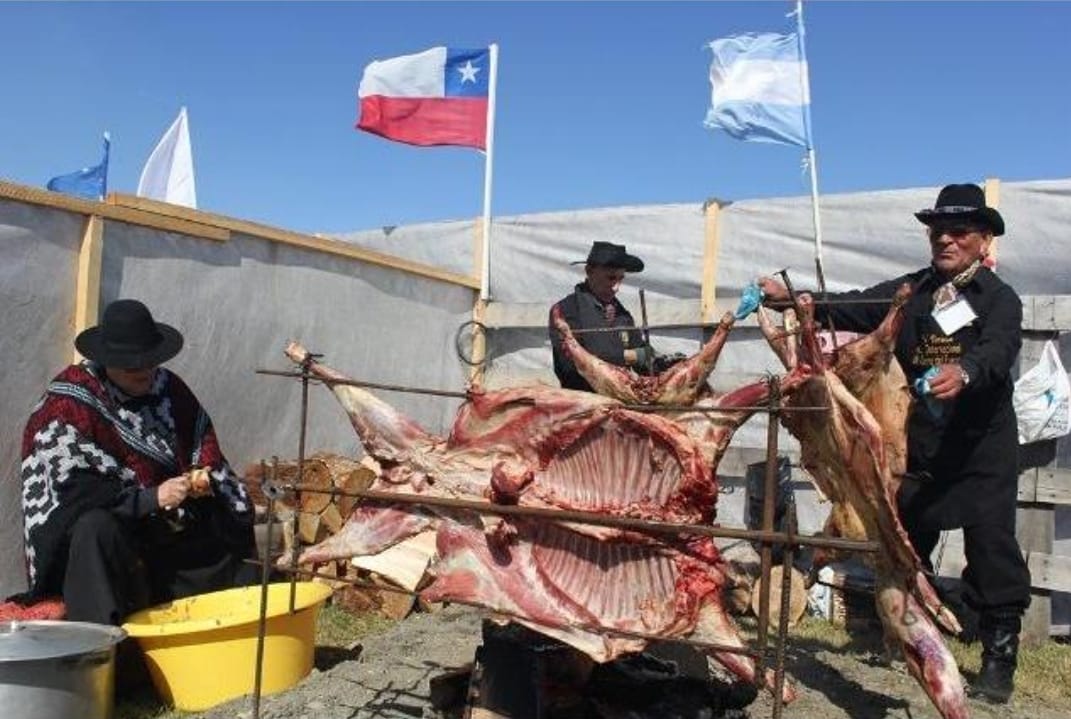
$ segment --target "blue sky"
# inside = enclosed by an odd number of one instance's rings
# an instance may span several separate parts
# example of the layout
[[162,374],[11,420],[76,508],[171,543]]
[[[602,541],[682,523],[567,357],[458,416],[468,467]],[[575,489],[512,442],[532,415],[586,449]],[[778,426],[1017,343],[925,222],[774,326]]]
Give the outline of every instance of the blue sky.
[[[707,42],[730,34],[790,30],[789,2],[440,2],[246,2],[0,3],[3,110],[0,114],[0,177],[32,186],[98,161],[104,129],[113,135],[109,190],[133,193],[144,161],[181,106],[188,106],[199,204],[203,209],[301,231],[337,232],[480,215],[484,162],[479,152],[460,148],[414,148],[355,131],[356,85],[367,62],[441,45],[477,47],[496,41],[500,46],[493,212],[499,215],[610,206],[800,195],[810,192],[797,147],[737,141],[701,126],[709,101]],[[821,192],[830,193],[935,185],[992,176],[1011,181],[1071,177],[1071,2],[806,2],[813,122]]]

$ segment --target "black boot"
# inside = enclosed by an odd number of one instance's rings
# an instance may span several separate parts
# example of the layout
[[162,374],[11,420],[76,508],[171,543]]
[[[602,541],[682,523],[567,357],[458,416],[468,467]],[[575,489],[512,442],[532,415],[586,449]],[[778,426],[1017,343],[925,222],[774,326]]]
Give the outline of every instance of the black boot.
[[1014,674],[1016,669],[1019,640],[1017,631],[1011,631],[1004,628],[982,627],[980,631],[983,646],[981,671],[971,686],[971,693],[993,703],[1004,704],[1008,702],[1014,689]]

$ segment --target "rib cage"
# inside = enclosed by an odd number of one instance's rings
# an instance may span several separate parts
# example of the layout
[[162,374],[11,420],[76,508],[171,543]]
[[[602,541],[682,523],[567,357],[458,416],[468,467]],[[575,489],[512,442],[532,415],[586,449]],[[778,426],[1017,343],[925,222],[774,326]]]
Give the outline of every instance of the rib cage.
[[577,442],[553,458],[543,471],[536,474],[535,483],[546,500],[588,510],[622,509],[635,504],[665,504],[682,483],[681,466],[671,452],[651,437],[623,431],[610,423],[592,429]]
[[640,617],[646,631],[658,631],[673,619],[673,602],[677,573],[673,561],[658,546],[621,541],[600,541],[551,524],[544,524],[537,528],[533,537],[533,554],[539,572],[547,583],[579,605],[602,625],[613,627],[634,627],[636,618]]

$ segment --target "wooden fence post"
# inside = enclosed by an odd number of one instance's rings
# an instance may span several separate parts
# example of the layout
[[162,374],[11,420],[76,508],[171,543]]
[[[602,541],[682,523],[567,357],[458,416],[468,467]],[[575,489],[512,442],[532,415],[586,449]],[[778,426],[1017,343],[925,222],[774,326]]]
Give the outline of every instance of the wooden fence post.
[[[998,178],[987,178],[984,183],[984,193],[986,205],[989,207],[995,208],[999,207],[1001,182]],[[988,255],[993,263],[993,267],[997,267],[998,255],[998,249],[999,238],[993,238],[988,251]]]
[[[79,254],[77,268],[73,330],[75,336],[83,330],[97,324],[99,317],[101,266],[103,245],[103,219],[97,215],[87,215]],[[81,354],[74,350],[73,361],[76,363],[82,360]]]
[[716,299],[718,254],[720,241],[719,222],[720,204],[717,199],[711,198],[704,204],[704,242],[701,284],[700,319],[701,323],[713,323],[716,318]]

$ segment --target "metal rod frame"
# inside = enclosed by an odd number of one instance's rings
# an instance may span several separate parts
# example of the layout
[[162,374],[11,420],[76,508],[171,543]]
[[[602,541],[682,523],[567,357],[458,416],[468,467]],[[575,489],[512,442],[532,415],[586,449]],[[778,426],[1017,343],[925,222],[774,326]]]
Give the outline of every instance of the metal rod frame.
[[[582,511],[513,505],[494,504],[489,502],[371,490],[358,490],[326,489],[312,485],[305,485],[299,489],[306,492],[326,494],[336,497],[349,497],[387,503],[419,505],[471,511],[499,516],[540,518],[550,521],[586,524],[660,534],[683,535],[687,534],[775,543],[789,543],[851,551],[876,552],[879,548],[878,542],[809,535],[798,535],[775,531],[771,528],[755,530],[711,525],[665,522]],[[297,490],[294,484],[281,484],[282,490]]]

